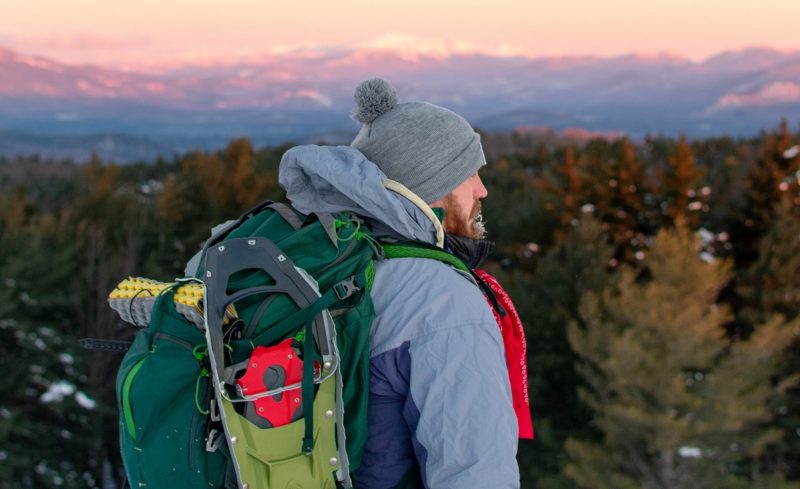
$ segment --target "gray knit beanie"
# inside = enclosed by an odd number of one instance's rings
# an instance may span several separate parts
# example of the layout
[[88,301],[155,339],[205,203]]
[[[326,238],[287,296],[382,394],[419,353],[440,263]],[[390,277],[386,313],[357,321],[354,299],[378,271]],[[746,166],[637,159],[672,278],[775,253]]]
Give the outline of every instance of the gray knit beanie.
[[445,196],[475,173],[486,163],[479,136],[463,118],[450,110],[425,102],[399,103],[395,89],[383,79],[373,78],[363,82],[356,88],[355,99],[357,106],[352,115],[353,119],[364,124],[351,144],[373,162],[391,179],[403,184],[426,202],[431,203]]

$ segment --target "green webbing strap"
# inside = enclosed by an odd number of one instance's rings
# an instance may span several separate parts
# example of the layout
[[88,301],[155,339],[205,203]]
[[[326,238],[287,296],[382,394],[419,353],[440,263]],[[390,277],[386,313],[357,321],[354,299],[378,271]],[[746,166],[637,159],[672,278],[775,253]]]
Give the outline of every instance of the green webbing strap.
[[[359,290],[369,283],[374,273],[374,263],[372,267],[368,266],[366,270],[355,276],[342,281],[336,284],[313,303],[307,307],[296,311],[278,322],[262,333],[250,340],[234,340],[232,343],[237,347],[244,345],[270,345],[285,337],[291,333],[296,329],[298,324],[304,324],[307,319],[309,311],[315,306],[319,304],[321,308],[320,310],[329,308],[337,302],[350,296],[340,287],[352,279],[352,283],[358,288],[352,292]],[[318,314],[318,311],[312,318]]]
[[305,431],[302,446],[303,453],[310,454],[313,450],[314,442],[313,433],[313,414],[314,384],[314,363],[320,359],[318,350],[314,346],[312,326],[317,316],[335,303],[345,299],[365,286],[367,279],[366,274],[363,272],[358,275],[342,281],[336,284],[310,306],[304,309],[305,315],[305,339],[303,343],[303,373],[301,385],[301,395],[303,404],[305,427]]
[[[297,324],[304,324],[309,308],[300,309],[291,314],[251,340],[239,340],[234,343],[238,346],[241,344],[266,345],[270,345],[285,337],[297,329]],[[319,302],[329,302],[329,306],[335,303],[336,295],[329,292],[316,300],[310,307]]]
[[304,454],[308,454],[312,453],[314,444],[313,432],[313,418],[314,412],[313,408],[314,388],[314,365],[319,359],[319,355],[317,350],[314,345],[312,327],[315,315],[325,309],[318,307],[317,303],[311,307],[309,314],[313,313],[306,322],[305,327],[305,339],[303,343],[303,370],[301,388],[301,394],[303,405],[305,430],[304,437],[302,441],[302,450]]
[[305,430],[302,446],[303,453],[310,454],[313,450],[314,443],[313,434],[313,423],[314,373],[314,363],[319,360],[319,352],[314,346],[312,326],[317,315],[335,303],[338,299],[332,288],[310,306],[298,312],[303,312],[305,317],[305,337],[303,343],[303,370],[301,386],[301,394],[304,414]]
[[432,259],[446,263],[472,276],[472,272],[464,262],[454,255],[438,248],[429,247],[422,244],[384,243],[382,245],[384,252],[385,258],[389,259],[396,258],[421,258]]

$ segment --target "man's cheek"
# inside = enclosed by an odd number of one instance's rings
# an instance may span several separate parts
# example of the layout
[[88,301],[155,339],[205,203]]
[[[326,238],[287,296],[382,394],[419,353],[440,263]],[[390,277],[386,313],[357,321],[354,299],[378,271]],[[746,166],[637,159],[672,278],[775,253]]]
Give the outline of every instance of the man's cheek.
[[481,202],[477,200],[475,204],[474,204],[470,214],[470,220],[476,220],[481,213],[482,207]]

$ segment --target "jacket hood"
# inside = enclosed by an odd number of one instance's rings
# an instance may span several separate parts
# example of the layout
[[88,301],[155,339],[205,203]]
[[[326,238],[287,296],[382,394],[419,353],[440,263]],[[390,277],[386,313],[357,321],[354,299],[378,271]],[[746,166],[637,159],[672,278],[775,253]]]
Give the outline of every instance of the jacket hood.
[[325,146],[307,145],[292,148],[283,155],[279,168],[279,182],[293,206],[305,215],[314,212],[334,213],[350,211],[365,219],[377,235],[422,241],[436,245],[436,228],[424,211],[407,198],[385,187],[386,175],[357,149],[346,146]]

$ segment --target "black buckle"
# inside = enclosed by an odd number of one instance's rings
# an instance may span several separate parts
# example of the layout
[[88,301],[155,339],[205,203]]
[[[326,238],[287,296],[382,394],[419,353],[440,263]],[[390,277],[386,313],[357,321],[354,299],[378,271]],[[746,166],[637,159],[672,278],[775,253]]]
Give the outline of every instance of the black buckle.
[[343,300],[351,296],[355,293],[361,289],[355,283],[355,276],[352,276],[347,279],[341,281],[333,286],[334,292],[339,300]]

